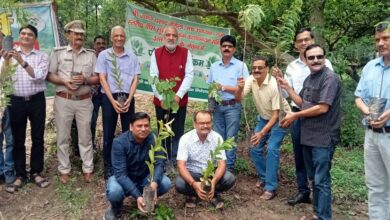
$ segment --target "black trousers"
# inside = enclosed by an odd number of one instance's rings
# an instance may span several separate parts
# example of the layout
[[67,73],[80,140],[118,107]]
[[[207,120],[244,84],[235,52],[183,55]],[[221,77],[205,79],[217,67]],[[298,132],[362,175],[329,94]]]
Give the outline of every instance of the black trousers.
[[179,108],[178,112],[174,114],[170,112],[168,120],[165,117],[169,112],[158,106],[155,106],[157,120],[159,121],[161,120],[165,123],[171,121],[173,118],[174,120],[171,126],[172,130],[175,134],[175,136],[170,138],[167,138],[165,142],[163,142],[163,144],[168,154],[168,160],[169,160],[174,164],[176,164],[176,160],[178,148],[179,141],[184,132],[184,128],[186,115],[186,110],[187,106],[181,107]]
[[12,133],[14,138],[14,144],[13,155],[16,177],[27,178],[26,163],[26,149],[25,145],[27,121],[28,119],[30,121],[31,129],[31,138],[32,144],[30,162],[30,174],[39,173],[43,171],[44,163],[44,134],[45,128],[46,106],[46,100],[43,92],[40,92],[26,99],[22,97],[11,96],[10,117]]

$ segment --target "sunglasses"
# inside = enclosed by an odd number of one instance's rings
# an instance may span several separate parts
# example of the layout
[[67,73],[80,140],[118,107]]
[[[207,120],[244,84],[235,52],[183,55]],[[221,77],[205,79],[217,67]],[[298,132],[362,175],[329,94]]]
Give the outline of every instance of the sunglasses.
[[319,60],[320,60],[324,59],[324,55],[318,55],[314,56],[308,56],[307,59],[308,60],[312,61],[316,59]]

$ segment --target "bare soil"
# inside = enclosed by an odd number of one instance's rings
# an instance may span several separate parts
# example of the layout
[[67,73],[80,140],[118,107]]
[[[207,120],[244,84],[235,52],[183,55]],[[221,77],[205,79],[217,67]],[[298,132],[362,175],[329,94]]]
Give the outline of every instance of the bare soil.
[[[55,141],[53,128],[52,100],[48,100],[47,111],[46,154],[45,174],[51,183],[48,188],[42,189],[30,182],[17,192],[12,195],[4,191],[4,185],[0,185],[0,220],[5,219],[102,219],[105,209],[110,206],[105,197],[105,182],[102,175],[102,160],[100,150],[95,155],[95,173],[93,183],[84,183],[80,169],[81,163],[77,157],[73,157],[72,177],[68,186],[63,186],[58,179],[55,149]],[[226,206],[221,210],[215,210],[207,202],[201,202],[194,208],[186,208],[184,204],[184,197],[176,192],[173,186],[167,195],[161,197],[159,201],[172,208],[176,219],[194,219],[198,220],[221,219],[225,220],[236,219],[262,219],[266,220],[297,219],[301,216],[311,214],[312,210],[311,204],[300,204],[294,207],[287,205],[287,198],[296,192],[295,181],[281,169],[279,180],[280,185],[275,198],[270,201],[260,200],[261,190],[255,187],[257,177],[253,174],[255,170],[251,166],[248,172],[237,174],[235,187],[222,195]],[[367,204],[359,202],[338,203],[336,199],[333,205],[333,211],[334,219],[357,219],[367,219]],[[154,115],[151,96],[136,94],[137,110],[142,110]],[[127,197],[121,219],[129,219],[129,216],[135,208],[135,200]],[[293,156],[282,152],[281,159],[281,167],[293,164]],[[240,144],[240,157],[248,158],[245,148]],[[98,125],[98,137],[101,137],[101,121]],[[191,112],[196,104],[191,103],[187,110]],[[28,139],[26,146],[30,146]],[[80,203],[79,198],[83,198]]]

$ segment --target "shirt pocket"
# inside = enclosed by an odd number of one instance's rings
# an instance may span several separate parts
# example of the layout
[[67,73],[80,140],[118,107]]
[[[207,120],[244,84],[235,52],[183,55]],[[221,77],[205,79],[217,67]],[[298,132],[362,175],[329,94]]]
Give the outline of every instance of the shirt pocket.
[[303,97],[306,101],[314,103],[318,103],[320,101],[321,93],[320,95],[321,90],[319,88],[307,87],[306,87],[304,91],[304,95]]
[[89,77],[93,72],[93,69],[92,62],[87,63],[89,64],[83,64],[82,66],[82,70],[83,74],[85,77]]

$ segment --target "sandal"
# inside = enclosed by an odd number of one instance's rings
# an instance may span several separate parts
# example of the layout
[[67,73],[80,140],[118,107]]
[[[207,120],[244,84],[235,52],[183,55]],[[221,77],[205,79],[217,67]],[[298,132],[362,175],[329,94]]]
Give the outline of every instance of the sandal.
[[219,196],[215,196],[211,201],[212,204],[215,209],[222,209],[224,205],[224,203],[220,197]]
[[268,190],[264,191],[260,198],[264,200],[272,200],[276,195],[277,194],[273,191],[266,191]]
[[51,183],[47,180],[48,179],[43,177],[39,174],[33,174],[32,176],[32,180],[37,186],[41,188],[45,188],[49,186],[50,184]]
[[15,187],[15,190],[18,190],[19,189],[23,186],[24,182],[23,178],[21,177],[16,177],[15,181],[11,184]]
[[257,189],[258,188],[264,188],[265,186],[265,182],[259,181],[257,181],[255,185]]
[[5,186],[5,191],[9,193],[14,193],[17,189],[16,185],[15,185],[12,183],[8,184]]
[[318,216],[317,216],[313,214],[312,216],[303,216],[299,219],[302,220],[318,220]]

